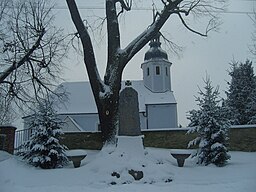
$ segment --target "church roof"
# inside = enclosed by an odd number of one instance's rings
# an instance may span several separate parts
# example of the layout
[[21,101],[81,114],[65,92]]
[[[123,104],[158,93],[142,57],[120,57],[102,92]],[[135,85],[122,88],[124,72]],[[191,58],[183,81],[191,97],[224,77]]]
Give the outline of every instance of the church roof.
[[168,56],[166,52],[161,48],[161,42],[159,41],[159,37],[158,37],[154,39],[148,44],[150,45],[150,49],[146,52],[144,57],[144,61],[153,59],[158,58],[159,60],[159,58],[168,60]]
[[[57,113],[62,114],[66,114],[89,113],[97,113],[97,110],[90,84],[89,82],[65,82],[60,85],[57,89],[65,90],[67,92],[68,100],[65,104],[61,105],[57,108]],[[139,111],[142,112],[146,111],[145,105],[156,104],[176,104],[176,101],[174,97],[173,92],[169,91],[162,93],[154,93],[145,87],[142,79],[137,81],[131,81],[132,83],[131,87],[133,87],[138,93],[139,107]],[[125,87],[125,82],[122,82],[122,89],[126,88]]]

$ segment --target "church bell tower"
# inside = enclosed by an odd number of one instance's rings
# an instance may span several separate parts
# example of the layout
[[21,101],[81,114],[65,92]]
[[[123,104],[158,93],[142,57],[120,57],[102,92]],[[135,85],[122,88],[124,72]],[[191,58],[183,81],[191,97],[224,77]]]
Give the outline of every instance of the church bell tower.
[[161,48],[160,37],[159,33],[149,44],[150,48],[145,54],[144,61],[141,65],[141,67],[143,71],[143,79],[145,87],[146,87],[151,91],[157,93],[171,91],[171,77],[170,68],[172,63],[168,61],[168,56],[166,52]]

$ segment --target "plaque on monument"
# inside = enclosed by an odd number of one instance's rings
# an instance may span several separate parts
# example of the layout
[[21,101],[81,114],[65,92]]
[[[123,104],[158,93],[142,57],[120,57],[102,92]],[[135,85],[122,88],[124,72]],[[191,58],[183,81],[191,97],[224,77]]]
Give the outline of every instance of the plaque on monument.
[[137,94],[136,90],[131,87],[127,87],[120,93],[119,108],[119,126],[118,135],[121,136],[137,136],[141,135],[140,123],[139,112],[138,93]]

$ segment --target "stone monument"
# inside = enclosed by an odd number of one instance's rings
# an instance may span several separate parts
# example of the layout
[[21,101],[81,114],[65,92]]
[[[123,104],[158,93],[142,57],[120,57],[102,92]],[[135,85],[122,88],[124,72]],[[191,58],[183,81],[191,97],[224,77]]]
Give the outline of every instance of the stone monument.
[[[120,93],[119,108],[119,127],[117,139],[117,144],[115,152],[117,153],[119,157],[123,159],[123,161],[128,162],[128,161],[132,164],[139,164],[144,161],[145,151],[144,153],[143,138],[144,137],[141,133],[140,125],[139,110],[138,93],[131,87],[127,87]],[[143,171],[141,170],[143,166],[141,163],[141,169],[137,170],[132,169],[128,169],[128,174],[134,177],[135,180],[140,180],[143,176]],[[130,86],[131,84],[127,85],[125,86]],[[134,163],[130,162],[134,161]]]
[[119,108],[119,126],[118,135],[121,136],[137,136],[141,135],[140,123],[139,112],[138,93],[137,94],[136,90],[131,87],[127,87],[120,93]]

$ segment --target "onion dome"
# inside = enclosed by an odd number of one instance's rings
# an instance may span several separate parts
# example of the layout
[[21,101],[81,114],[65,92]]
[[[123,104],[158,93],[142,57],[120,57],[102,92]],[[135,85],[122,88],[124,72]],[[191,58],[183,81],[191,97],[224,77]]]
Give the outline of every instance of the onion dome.
[[168,60],[168,56],[166,52],[161,48],[161,42],[159,41],[160,37],[159,34],[157,37],[152,40],[151,41],[149,44],[150,48],[145,54],[144,61],[154,59],[164,59]]

